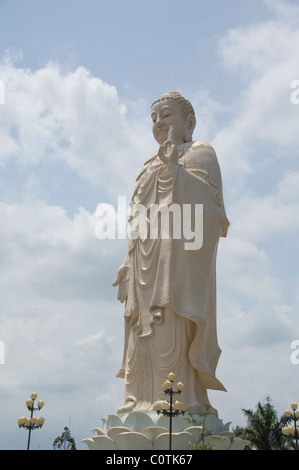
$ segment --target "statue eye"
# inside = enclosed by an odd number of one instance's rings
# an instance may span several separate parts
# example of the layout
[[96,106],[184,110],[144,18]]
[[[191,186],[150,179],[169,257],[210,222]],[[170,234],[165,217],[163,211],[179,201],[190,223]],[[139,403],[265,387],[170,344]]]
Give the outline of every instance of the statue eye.
[[173,113],[169,110],[165,110],[162,114],[163,119],[164,118],[167,118],[171,116],[172,116]]

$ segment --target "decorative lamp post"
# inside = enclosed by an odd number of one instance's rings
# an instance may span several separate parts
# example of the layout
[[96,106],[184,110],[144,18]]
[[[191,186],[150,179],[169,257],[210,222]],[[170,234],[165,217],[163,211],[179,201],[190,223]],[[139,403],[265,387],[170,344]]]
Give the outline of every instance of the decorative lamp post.
[[25,416],[19,418],[18,420],[18,424],[20,428],[25,428],[29,431],[28,438],[27,449],[28,451],[30,446],[31,430],[38,429],[39,429],[43,426],[44,422],[45,421],[43,417],[38,418],[32,414],[35,411],[40,411],[43,406],[44,406],[44,402],[42,400],[38,401],[37,406],[36,408],[35,405],[35,401],[37,397],[37,393],[32,393],[30,399],[26,399],[26,405],[28,409],[31,413],[30,418],[26,418]]
[[289,426],[282,428],[282,432],[284,436],[291,437],[296,440],[295,441],[295,449],[298,450],[298,438],[299,438],[297,422],[299,419],[299,411],[297,403],[292,403],[291,406],[292,411],[293,409],[293,413],[289,410],[285,410],[284,415],[286,418],[290,418],[293,422],[293,426]]
[[174,373],[169,373],[167,379],[162,386],[164,393],[170,397],[169,401],[163,400],[157,402],[154,407],[158,414],[162,413],[165,416],[169,416],[169,450],[172,450],[172,418],[180,414],[184,414],[187,408],[186,404],[173,400],[173,395],[179,394],[183,391],[184,387],[183,383],[179,382],[177,384],[176,390],[173,389],[173,383],[176,377]]

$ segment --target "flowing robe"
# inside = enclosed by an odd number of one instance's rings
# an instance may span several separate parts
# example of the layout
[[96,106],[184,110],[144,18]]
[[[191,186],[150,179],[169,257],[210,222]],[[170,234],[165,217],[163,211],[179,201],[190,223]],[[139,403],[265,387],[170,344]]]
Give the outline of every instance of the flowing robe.
[[[117,376],[125,378],[125,404],[135,410],[150,410],[156,401],[164,398],[161,386],[169,372],[174,372],[184,384],[183,400],[191,411],[203,411],[205,405],[209,405],[207,389],[226,390],[214,375],[221,351],[218,344],[216,326],[216,259],[219,236],[225,237],[229,223],[225,213],[223,201],[221,176],[216,154],[210,145],[200,141],[183,144],[179,149],[179,160],[173,177],[157,155],[146,162],[136,181],[131,203],[134,236],[130,238],[124,264],[130,268],[125,313],[125,338],[123,362]],[[162,217],[160,212],[160,229],[157,236],[152,237],[153,219],[148,215],[154,204],[163,210],[175,206],[181,210],[181,236],[175,236],[170,230],[168,238],[160,234]],[[191,241],[185,239],[182,215],[186,204],[191,206],[191,226],[197,227],[195,204],[203,204],[203,243],[199,249],[186,248],[186,243]],[[146,223],[134,225],[134,210],[143,206],[146,210],[143,219]]]

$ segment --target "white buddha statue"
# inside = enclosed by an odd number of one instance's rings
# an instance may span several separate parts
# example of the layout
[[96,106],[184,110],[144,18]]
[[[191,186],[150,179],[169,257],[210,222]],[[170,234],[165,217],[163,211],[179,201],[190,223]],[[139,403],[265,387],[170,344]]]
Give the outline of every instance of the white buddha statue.
[[195,205],[203,205],[203,242],[199,248],[187,247],[183,232],[179,238],[170,231],[168,238],[162,236],[150,237],[150,232],[130,238],[124,261],[118,270],[113,285],[118,286],[118,299],[125,303],[124,324],[125,333],[123,363],[117,375],[125,380],[125,402],[118,412],[152,410],[156,402],[164,398],[161,386],[170,372],[175,373],[177,378],[185,384],[182,398],[190,412],[203,412],[208,405],[212,413],[218,413],[210,404],[207,393],[207,389],[226,390],[214,374],[221,351],[218,344],[216,326],[216,260],[219,238],[226,236],[229,224],[223,204],[221,173],[215,152],[210,145],[202,141],[191,141],[196,120],[192,105],[176,91],[163,95],[153,103],[151,110],[153,125],[153,134],[159,146],[157,154],[147,161],[136,181],[131,203],[133,220],[135,207],[142,205],[148,212],[153,205],[170,208],[174,206],[184,209],[185,205],[190,205],[192,217],[190,223],[196,227]]

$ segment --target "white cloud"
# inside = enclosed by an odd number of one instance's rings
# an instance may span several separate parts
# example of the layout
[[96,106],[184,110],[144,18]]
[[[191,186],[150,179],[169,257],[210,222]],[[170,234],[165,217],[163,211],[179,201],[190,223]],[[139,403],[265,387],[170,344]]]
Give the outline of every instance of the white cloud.
[[228,110],[219,102],[214,101],[209,90],[207,89],[202,89],[191,94],[188,99],[190,100],[194,108],[196,116],[196,126],[193,137],[195,140],[199,140],[210,141],[217,127],[216,117],[220,116]]
[[[35,72],[15,65],[8,53],[0,65],[0,74],[5,84],[6,101],[1,118],[2,139],[1,164],[5,165],[10,157],[16,156],[20,165],[33,165],[43,161],[63,161],[73,170],[99,188],[104,188],[110,195],[117,191],[126,191],[128,183],[132,184],[132,171],[142,164],[145,159],[149,158],[154,150],[150,131],[145,132],[144,123],[149,118],[139,113],[138,120],[133,116],[130,123],[127,117],[127,108],[120,102],[115,87],[104,82],[99,78],[93,77],[87,69],[80,67],[73,71],[62,69],[59,64],[50,63]],[[145,154],[145,147],[150,154]]]
[[[0,231],[1,284],[0,288],[1,306],[0,328],[1,338],[5,346],[5,364],[1,366],[1,376],[0,391],[2,398],[17,401],[17,406],[13,408],[13,414],[1,408],[1,414],[7,423],[7,435],[14,434],[17,416],[26,414],[25,399],[34,390],[46,403],[42,413],[46,420],[45,447],[50,445],[51,434],[55,438],[72,417],[72,429],[78,440],[88,435],[92,428],[99,425],[100,417],[113,412],[119,405],[120,393],[111,396],[108,404],[97,402],[97,396],[114,384],[114,376],[119,367],[122,353],[123,312],[116,300],[116,289],[112,287],[115,271],[124,252],[114,239],[112,243],[97,240],[94,230],[98,218],[83,209],[73,218],[69,218],[61,207],[48,206],[43,201],[28,201],[18,204],[0,204],[0,217],[3,222]],[[11,438],[12,448],[22,448],[22,441],[16,442]]]
[[226,294],[233,298],[240,299],[245,303],[249,301],[264,305],[270,302],[282,302],[284,291],[284,282],[272,272],[272,264],[270,256],[263,250],[254,243],[231,236],[224,241],[219,252],[218,261],[218,271],[219,283]]
[[298,6],[287,1],[281,0],[264,0],[270,11],[273,15],[277,17],[281,20],[285,20],[287,23],[292,24],[296,24],[299,20],[299,11]]
[[[78,394],[82,398],[82,389],[87,396],[84,410],[75,412],[85,424],[76,423],[79,437],[83,439],[99,423],[100,417],[115,411],[122,401],[122,381],[113,378],[120,365],[122,353],[123,307],[117,300],[117,289],[112,286],[116,270],[123,258],[126,240],[98,240],[95,231],[98,217],[81,206],[72,218],[61,205],[52,205],[36,197],[36,187],[46,195],[47,187],[42,188],[38,172],[26,172],[26,168],[33,169],[43,165],[53,172],[51,162],[63,162],[81,178],[85,179],[111,196],[124,195],[127,190],[131,190],[138,168],[152,154],[149,143],[151,131],[144,132],[145,117],[137,104],[127,111],[119,99],[115,88],[94,77],[83,66],[74,71],[63,71],[58,64],[49,64],[36,72],[14,65],[9,54],[0,66],[6,86],[6,104],[1,115],[2,155],[1,163],[4,168],[18,168],[23,192],[18,194],[14,202],[0,202],[0,217],[3,222],[0,228],[0,257],[2,312],[0,322],[1,341],[5,344],[6,362],[2,369],[1,392],[4,397],[14,389],[19,400],[20,393],[25,396],[36,389],[46,402],[45,409],[48,433],[59,426],[47,414],[47,406],[55,408],[55,414],[60,413],[59,424],[61,430],[67,423],[68,417],[78,405]],[[52,402],[57,397],[69,396],[65,405]],[[110,398],[105,404],[97,398],[108,394]],[[85,410],[96,403],[97,414]],[[109,387],[114,387],[115,393],[108,393]],[[54,171],[60,170],[57,164]]]
[[[218,262],[218,309],[219,341],[223,352],[218,368],[218,375],[228,389],[228,395],[214,397],[217,404],[229,421],[231,409],[253,408],[268,395],[272,397],[279,413],[290,403],[296,391],[296,367],[290,363],[291,342],[299,337],[297,317],[298,283],[297,269],[298,249],[298,146],[299,142],[298,123],[299,107],[291,103],[291,82],[299,77],[297,50],[299,46],[299,6],[272,0],[266,1],[273,16],[267,21],[257,21],[247,26],[231,29],[220,42],[220,56],[226,69],[241,84],[242,90],[231,106],[231,118],[222,129],[218,129],[212,142],[219,156],[223,176],[228,215],[231,223],[227,239],[221,241]],[[238,425],[242,420],[243,413],[239,412]]]
[[[243,27],[239,27],[229,30],[226,36],[220,41],[219,52],[224,65],[231,74],[241,80],[243,91],[234,104],[235,113],[229,123],[215,135],[214,142],[215,147],[221,152],[223,174],[228,182],[232,182],[231,190],[242,187],[246,176],[253,174],[268,157],[269,145],[277,145],[273,157],[277,162],[282,155],[284,159],[294,160],[299,141],[298,126],[298,108],[290,102],[292,80],[299,78],[299,72],[297,52],[299,47],[299,7],[292,4],[292,14],[286,14],[289,7],[280,2],[270,1],[269,6],[275,10],[276,16],[266,21],[257,22]],[[259,154],[254,153],[258,144]],[[255,159],[259,159],[258,165]]]
[[1,220],[5,221],[0,230],[1,246],[1,259],[2,285],[9,291],[13,288],[19,295],[28,289],[49,298],[53,297],[69,300],[74,298],[85,299],[86,301],[105,298],[107,294],[107,284],[109,279],[113,282],[117,263],[121,256],[124,242],[116,240],[98,240],[95,231],[98,218],[81,207],[73,219],[69,218],[61,207],[48,205],[41,201],[26,201],[19,204],[0,204],[0,214]]
[[[231,234],[221,245],[221,249],[219,253],[219,277],[222,288],[226,294],[238,301],[244,306],[248,304],[260,309],[266,314],[267,309],[272,309],[284,304],[295,310],[296,302],[295,298],[298,249],[297,243],[298,237],[298,215],[297,181],[295,173],[286,176],[273,193],[264,197],[249,198],[243,197],[233,208]],[[270,328],[267,333],[270,339],[272,335]],[[229,306],[226,311],[231,311]]]
[[299,211],[299,171],[285,173],[271,193],[269,193],[264,196],[253,195],[240,197],[239,201],[234,203],[231,211],[232,229],[233,233],[241,239],[256,242],[268,240],[280,235],[280,242],[285,243],[289,239],[293,239],[298,232],[299,227],[299,223],[297,215]]
[[230,312],[230,316],[226,316],[221,319],[222,336],[230,339],[228,346],[229,350],[237,350],[245,348],[252,349],[253,355],[255,348],[262,349],[267,349],[274,346],[289,344],[291,340],[299,331],[296,320],[296,313],[294,309],[288,305],[276,303],[270,300],[266,303],[260,303],[249,309],[230,299],[227,306]]

